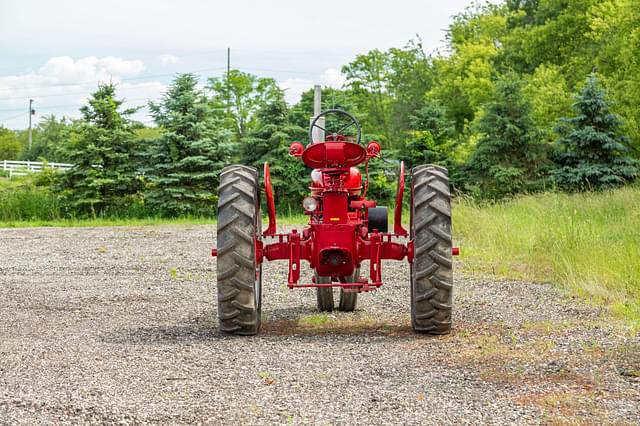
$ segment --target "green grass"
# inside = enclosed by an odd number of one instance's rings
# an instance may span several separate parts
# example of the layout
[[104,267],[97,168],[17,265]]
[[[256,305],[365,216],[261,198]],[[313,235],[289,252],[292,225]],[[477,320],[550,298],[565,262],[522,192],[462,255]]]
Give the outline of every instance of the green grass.
[[631,320],[636,325],[640,325],[640,187],[635,186],[602,193],[588,193],[572,195],[550,193],[523,197],[507,202],[481,206],[469,200],[458,200],[454,206],[454,235],[462,251],[462,260],[466,271],[489,273],[509,278],[558,283],[574,295],[579,296],[595,304],[609,307],[613,312]]
[[60,217],[60,206],[57,198],[53,195],[45,188],[37,186],[28,176],[27,178],[9,180],[9,179],[0,178],[0,223],[16,221],[33,220],[54,220]]
[[[101,217],[103,218],[79,219],[52,219],[12,220],[4,221],[0,220],[0,228],[18,228],[41,227],[90,227],[125,226],[148,226],[171,225],[204,225],[216,223],[216,218],[198,217],[190,217],[168,218],[159,217],[137,218],[119,218]],[[278,217],[278,226],[283,225],[302,225],[308,223],[308,218],[301,215],[300,216],[282,217]],[[268,218],[263,218],[263,230],[266,229]]]
[[[0,228],[47,227],[88,227],[111,226],[137,226],[170,225],[176,224],[181,225],[211,224],[216,222],[216,218],[206,217],[182,217],[178,218],[142,217],[145,213],[133,207],[123,214],[122,217],[112,216],[89,218],[65,218],[62,207],[57,197],[45,187],[36,185],[33,175],[25,177],[10,179],[0,178]],[[278,225],[304,224],[308,222],[308,218],[302,214],[278,217]],[[262,221],[267,224],[267,218]]]

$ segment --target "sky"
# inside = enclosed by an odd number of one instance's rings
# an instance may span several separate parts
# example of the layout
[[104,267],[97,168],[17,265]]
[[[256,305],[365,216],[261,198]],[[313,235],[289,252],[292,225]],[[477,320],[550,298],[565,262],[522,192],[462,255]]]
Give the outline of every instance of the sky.
[[[263,77],[273,77],[285,91],[287,102],[295,103],[302,92],[317,84],[339,88],[345,82],[339,68],[360,54],[376,48],[381,50],[403,46],[417,35],[422,39],[425,50],[431,52],[444,46],[445,31],[453,17],[472,4],[473,0],[341,0],[310,1],[306,0],[236,0],[230,1],[206,0],[103,0],[0,0],[0,126],[16,129],[27,128],[29,99],[34,99],[34,124],[44,115],[77,117],[79,108],[100,81],[112,81],[118,84],[118,95],[126,100],[126,106],[142,106],[149,100],[157,100],[177,73],[194,72],[203,84],[207,77],[221,76],[226,68],[228,46],[231,50],[231,67]],[[154,124],[144,107],[134,117],[150,126]]]

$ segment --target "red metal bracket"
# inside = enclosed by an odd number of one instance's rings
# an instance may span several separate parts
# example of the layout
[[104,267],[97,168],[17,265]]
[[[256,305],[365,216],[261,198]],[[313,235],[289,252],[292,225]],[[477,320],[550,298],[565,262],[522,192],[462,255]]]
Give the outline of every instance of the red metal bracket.
[[373,291],[377,289],[384,284],[381,282],[367,283],[369,282],[360,282],[356,283],[341,283],[319,284],[315,283],[309,284],[298,284],[290,283],[287,287],[291,289],[298,288],[305,288],[328,287],[338,287],[342,288],[347,292],[368,292]]
[[289,268],[288,281],[289,285],[298,282],[300,275],[300,234],[294,229],[289,235],[289,257],[290,261],[289,264]]
[[404,189],[405,185],[404,170],[405,169],[403,160],[401,161],[399,174],[397,191],[396,198],[396,202],[394,214],[394,233],[403,236],[407,236],[407,232],[402,226],[402,219],[403,197]]
[[271,236],[275,235],[276,231],[276,214],[273,193],[270,176],[270,170],[268,162],[264,162],[264,182],[268,214],[269,222],[268,228],[263,232],[263,236]]

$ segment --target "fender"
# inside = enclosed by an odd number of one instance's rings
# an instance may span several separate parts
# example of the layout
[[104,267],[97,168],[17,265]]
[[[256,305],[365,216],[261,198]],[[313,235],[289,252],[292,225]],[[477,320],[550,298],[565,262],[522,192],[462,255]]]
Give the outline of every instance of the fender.
[[404,189],[405,185],[404,170],[405,169],[403,161],[400,161],[400,166],[396,198],[396,202],[394,214],[394,233],[400,236],[407,236],[408,234],[406,230],[402,226],[402,220],[403,198]]
[[269,222],[268,228],[263,232],[263,236],[274,236],[276,233],[276,215],[275,206],[272,187],[271,182],[270,174],[270,170],[268,162],[264,162],[264,183],[265,191]]

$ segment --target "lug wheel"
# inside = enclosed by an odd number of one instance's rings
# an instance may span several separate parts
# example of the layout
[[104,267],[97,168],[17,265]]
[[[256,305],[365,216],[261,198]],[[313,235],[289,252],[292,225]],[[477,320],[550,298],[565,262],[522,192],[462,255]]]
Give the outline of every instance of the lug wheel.
[[[335,309],[334,300],[334,292],[332,287],[316,287],[317,295],[317,304],[318,310],[325,312],[331,312]],[[342,288],[340,288],[340,292],[338,310],[347,312],[351,312],[355,310],[357,303],[358,292],[347,292]],[[360,277],[360,270],[358,267],[351,276],[345,278],[345,282],[356,282]],[[331,277],[320,276],[316,275],[316,283],[321,284],[327,284],[331,283]]]
[[258,333],[260,326],[262,282],[262,264],[257,262],[255,250],[257,240],[261,235],[260,193],[256,168],[238,165],[233,165],[224,168],[220,176],[217,233],[218,254],[217,259],[218,316],[220,332],[242,335],[254,335]]
[[419,166],[413,169],[411,185],[412,192],[411,209],[411,225],[410,236],[414,243],[414,258],[411,268],[411,306],[412,326],[414,331],[432,334],[449,334],[451,327],[453,277],[452,265],[451,206],[448,173],[445,168],[438,166]]
[[[346,292],[342,287],[340,290],[339,311],[352,312],[356,309],[358,294],[357,292]],[[359,280],[360,276],[360,269],[356,268],[353,275],[346,278],[346,282],[355,282]]]
[[[334,309],[333,287],[316,287],[317,303],[317,307],[319,311],[326,312],[332,312]],[[317,284],[331,284],[331,277],[324,276],[320,276],[316,274],[315,279]]]

